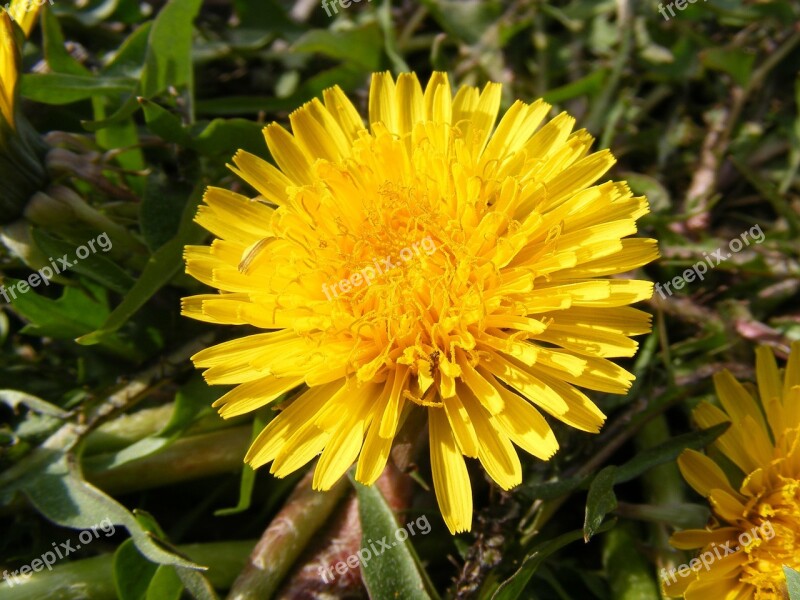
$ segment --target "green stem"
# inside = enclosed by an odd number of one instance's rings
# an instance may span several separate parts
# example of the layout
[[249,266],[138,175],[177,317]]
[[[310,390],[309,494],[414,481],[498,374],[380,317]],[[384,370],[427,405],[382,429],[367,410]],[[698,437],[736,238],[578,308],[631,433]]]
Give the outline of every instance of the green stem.
[[[97,557],[57,564],[49,571],[43,571],[35,574],[27,579],[18,578],[19,583],[12,586],[13,580],[7,578],[0,588],[3,600],[29,600],[33,598],[37,600],[116,600],[117,596],[114,582],[113,553],[108,553]],[[194,562],[209,566],[209,570],[204,573],[215,588],[223,590],[229,588],[245,560],[255,541],[231,541],[210,543],[181,545],[177,547],[180,552],[186,555]]]
[[[685,500],[684,492],[685,486],[676,463],[670,462],[654,468],[642,475],[641,479],[647,501],[656,506],[666,506],[682,504]],[[670,567],[680,564],[680,553],[669,545],[670,534],[666,525],[662,523],[651,523],[648,527],[653,539],[653,544],[655,548],[657,568]],[[663,414],[659,414],[644,425],[634,438],[638,449],[643,450],[657,446],[669,440],[670,433],[666,418]]]
[[115,468],[104,470],[97,467],[105,461],[105,455],[96,455],[84,459],[84,474],[87,480],[113,495],[153,488],[208,476],[231,472],[241,469],[243,458],[251,439],[251,427],[247,425],[184,438],[177,441],[165,449],[154,454],[121,465]]
[[313,491],[311,484],[314,470],[310,470],[298,484],[283,508],[272,521],[253,550],[249,560],[231,589],[227,600],[268,600],[274,593],[296,560],[304,550],[314,534],[326,523],[346,490],[350,489],[349,481],[345,476],[332,488],[326,492]]

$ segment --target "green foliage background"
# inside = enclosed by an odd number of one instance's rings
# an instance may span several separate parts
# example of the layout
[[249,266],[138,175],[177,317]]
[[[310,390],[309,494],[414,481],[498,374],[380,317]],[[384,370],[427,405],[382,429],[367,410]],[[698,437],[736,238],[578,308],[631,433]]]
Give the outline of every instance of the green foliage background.
[[[446,70],[456,85],[502,81],[504,104],[541,97],[573,115],[619,158],[612,175],[649,197],[653,212],[641,221],[641,234],[659,239],[663,259],[645,269],[644,277],[663,283],[757,224],[765,235],[696,282],[651,303],[655,327],[629,365],[638,378],[627,397],[592,395],[610,419],[598,437],[556,428],[562,450],[549,464],[526,458],[524,484],[507,494],[491,486],[477,468],[474,472],[476,511],[473,532],[450,537],[428,492],[428,460],[419,460],[411,508],[396,518],[400,524],[427,515],[433,531],[371,562],[363,579],[337,583],[336,597],[417,598],[659,599],[658,569],[689,560],[666,543],[674,527],[703,526],[708,509],[681,479],[673,461],[684,448],[702,448],[721,431],[695,432],[689,420],[692,405],[713,396],[709,375],[723,367],[752,380],[753,345],[766,342],[785,358],[790,341],[799,339],[800,121],[800,6],[790,1],[712,0],[690,4],[665,21],[656,2],[573,0],[569,2],[437,0],[356,2],[329,18],[318,2],[265,0],[59,0],[45,6],[33,36],[24,46],[21,111],[45,140],[49,197],[28,199],[24,218],[3,227],[3,241],[17,250],[0,254],[4,286],[26,278],[45,257],[61,256],[107,230],[115,246],[0,307],[0,570],[15,570],[107,518],[116,528],[18,586],[0,582],[0,598],[224,598],[257,540],[279,510],[295,502],[302,536],[271,548],[277,574],[249,597],[305,598],[319,581],[296,577],[305,546],[325,545],[340,512],[358,505],[366,542],[397,528],[384,494],[344,482],[326,499],[289,497],[301,475],[281,481],[241,465],[250,438],[270,417],[270,411],[223,422],[209,406],[225,390],[208,388],[187,360],[194,351],[233,333],[179,317],[179,299],[204,288],[183,274],[182,249],[206,236],[191,220],[208,184],[247,192],[225,167],[238,147],[267,157],[261,129],[336,83],[346,90],[364,113],[370,72],[415,70],[424,82],[432,70]],[[81,210],[63,188],[75,189],[87,208]],[[21,194],[9,173],[7,193]]]

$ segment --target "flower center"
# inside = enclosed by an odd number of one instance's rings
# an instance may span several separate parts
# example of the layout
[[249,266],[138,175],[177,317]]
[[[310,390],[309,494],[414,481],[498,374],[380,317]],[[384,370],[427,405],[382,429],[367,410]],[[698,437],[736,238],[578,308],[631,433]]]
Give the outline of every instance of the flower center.
[[774,477],[776,481],[769,491],[764,494],[753,508],[754,517],[749,520],[755,524],[754,528],[741,534],[740,539],[747,559],[742,568],[741,582],[752,584],[756,589],[756,599],[763,600],[786,597],[786,581],[782,566],[785,565],[796,570],[800,568],[800,481],[769,472],[768,477]]

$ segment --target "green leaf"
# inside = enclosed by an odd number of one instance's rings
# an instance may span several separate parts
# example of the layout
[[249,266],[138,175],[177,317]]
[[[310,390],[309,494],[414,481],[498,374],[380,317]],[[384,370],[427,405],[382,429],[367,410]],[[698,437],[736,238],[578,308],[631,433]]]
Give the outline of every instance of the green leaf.
[[[515,600],[522,597],[531,578],[542,564],[546,558],[562,548],[575,541],[582,539],[584,533],[580,530],[576,530],[561,535],[554,539],[542,543],[534,547],[530,553],[526,556],[518,570],[498,587],[492,596],[492,600]],[[600,533],[613,527],[614,521],[607,521],[595,533]],[[528,594],[525,598],[531,598]]]
[[162,565],[157,567],[155,574],[152,578],[146,592],[146,600],[179,600],[183,591],[183,584],[178,576],[174,567]]
[[658,446],[646,449],[640,452],[632,459],[623,465],[617,468],[615,484],[622,483],[634,479],[650,469],[665,463],[674,461],[686,448],[701,449],[708,445],[728,429],[730,424],[725,422],[704,430],[687,433],[671,438]]
[[421,4],[428,8],[437,22],[443,29],[456,38],[461,39],[470,44],[478,42],[487,29],[487,24],[496,22],[502,11],[501,3],[495,1],[479,0],[422,0]]
[[704,49],[700,54],[701,63],[708,69],[724,72],[730,75],[739,86],[745,87],[749,80],[755,59],[755,53],[739,49],[729,49],[718,47]]
[[193,22],[200,8],[201,0],[171,0],[158,12],[150,32],[144,68],[141,81],[141,92],[143,96],[150,98],[172,86],[177,88],[187,84],[191,90],[193,82],[191,51],[193,28]]
[[652,565],[644,556],[636,544],[636,538],[629,529],[635,531],[633,527],[620,525],[605,533],[603,543],[603,564],[614,600],[659,600],[660,596],[657,583],[654,579]]
[[355,65],[366,72],[373,71],[379,69],[383,48],[383,41],[379,26],[374,21],[363,26],[343,31],[334,32],[320,29],[309,31],[298,39],[291,48],[294,53],[317,53]]
[[[412,546],[408,540],[399,541],[396,532],[410,533],[403,528],[399,527],[394,514],[376,486],[368,487],[354,481],[350,476],[358,496],[359,512],[362,529],[362,547],[358,556],[364,583],[371,598],[400,598],[411,600],[419,600],[431,598]],[[382,540],[391,545],[391,549],[382,549],[374,556],[367,540]]]
[[145,98],[139,98],[138,100],[143,109],[145,120],[151,132],[157,135],[167,142],[176,143],[183,146],[189,145],[191,141],[191,137],[178,116],[157,104]]
[[192,188],[188,183],[169,178],[163,172],[159,171],[148,177],[144,197],[141,203],[139,221],[142,235],[151,251],[156,251],[176,235],[180,225],[183,211],[192,192]]
[[[237,505],[230,508],[219,509],[214,512],[214,516],[229,516],[243,512],[250,507],[253,489],[255,483],[256,471],[248,464],[244,464],[241,473],[239,499]],[[253,422],[253,428],[251,437],[251,441],[254,441],[274,415],[273,411],[266,411],[262,410],[257,412]]]
[[131,33],[113,55],[104,69],[104,74],[111,76],[117,76],[139,78],[146,58],[149,37],[153,21],[148,21],[137,28]]
[[45,74],[24,74],[21,81],[21,93],[26,98],[46,104],[55,105],[66,104],[91,98],[98,95],[107,95],[112,96],[122,93],[132,93],[136,85],[136,81],[129,78],[117,77],[87,76],[59,73],[49,73]]
[[109,18],[117,10],[120,0],[103,0],[93,4],[93,6],[87,10],[78,11],[73,13],[74,17],[81,21],[86,26],[94,26]]
[[[139,146],[138,128],[131,115],[127,118],[111,122],[96,133],[96,140],[99,146],[106,150],[118,150],[122,148],[128,148],[127,150],[115,152],[115,159],[122,168],[133,171],[145,169],[145,163],[142,150]],[[95,95],[92,100],[95,122],[105,120],[109,109],[115,113],[125,104],[115,99]],[[141,196],[143,190],[142,179],[138,177],[129,177],[128,181],[134,192]]]
[[63,419],[67,418],[70,414],[57,406],[30,394],[20,391],[14,390],[0,389],[0,402],[8,406],[17,412],[20,405],[26,406],[33,411],[37,413]]
[[[59,299],[53,300],[30,291],[20,294],[12,300],[12,304],[17,311],[30,322],[23,328],[22,332],[31,335],[45,336],[60,339],[73,339],[93,330],[101,324],[105,316],[109,314],[108,307],[102,302],[75,287],[66,287]],[[20,282],[6,278],[6,287],[17,289]]]
[[518,489],[518,493],[529,499],[550,500],[554,499],[569,493],[579,488],[587,481],[587,477],[577,476],[561,480],[531,483],[524,482]]
[[558,103],[578,97],[583,96],[592,96],[599,92],[603,87],[609,75],[609,70],[600,68],[586,76],[577,80],[551,90],[543,95],[543,99],[549,103]]
[[203,568],[182,557],[175,554],[160,546],[150,532],[144,530],[132,513],[115,500],[81,478],[74,460],[70,460],[65,452],[60,453],[51,447],[51,458],[42,469],[32,469],[12,486],[21,489],[34,507],[46,517],[59,525],[76,529],[89,529],[107,520],[114,525],[120,525],[126,528],[138,550],[151,561],[160,564],[170,564],[195,569]]
[[[134,280],[128,273],[107,257],[96,252],[90,254],[85,258],[75,262],[70,269],[76,273],[86,276],[113,291],[122,294],[127,293],[134,284]],[[72,243],[53,237],[41,229],[36,228],[32,229],[32,236],[36,244],[44,254],[51,257],[70,256],[76,256],[75,252],[77,247]]]
[[222,394],[221,390],[207,386],[201,376],[196,375],[178,391],[175,397],[173,412],[168,422],[158,433],[144,438],[115,453],[111,453],[97,460],[96,466],[106,469],[114,468],[131,461],[154,453],[165,448],[179,438],[182,433],[193,423],[198,415],[203,412],[211,412],[210,405]]
[[617,506],[617,501],[613,488],[616,481],[616,467],[612,465],[601,470],[595,477],[590,486],[587,498],[584,528],[584,538],[586,542],[598,531],[606,514],[614,510]]
[[44,52],[47,63],[52,72],[76,75],[90,75],[90,71],[73,58],[66,49],[65,42],[58,20],[48,5],[45,6],[41,17]]
[[179,272],[182,266],[182,259],[184,248],[187,244],[195,243],[202,239],[205,235],[199,227],[192,222],[205,186],[202,182],[197,187],[184,208],[179,230],[175,237],[161,247],[152,255],[135,285],[99,328],[92,332],[82,336],[76,340],[79,344],[90,345],[99,343],[123,326],[150,298]]
[[147,560],[136,548],[132,540],[128,539],[119,546],[114,554],[114,582],[119,600],[142,600],[147,593],[148,587],[159,566]]
[[796,571],[787,566],[783,566],[783,570],[786,578],[787,588],[788,588],[789,600],[800,600],[800,572]]
[[297,23],[290,19],[285,9],[276,0],[234,0],[235,11],[241,23],[240,31],[253,29],[262,31],[286,33],[300,30]]
[[[211,583],[204,574],[194,570],[177,567],[168,567],[175,573],[191,596],[197,600],[219,600]],[[152,600],[160,600],[161,596],[154,596]]]
[[201,133],[194,139],[192,146],[201,153],[208,156],[221,156],[227,158],[232,156],[237,150],[242,149],[246,150],[257,155],[262,155],[266,153],[266,145],[263,133],[263,124],[243,119],[215,119],[205,127]]
[[198,100],[196,104],[197,112],[204,114],[221,114],[225,115],[244,114],[255,114],[262,111],[271,112],[296,108],[302,102],[311,98],[313,94],[303,96],[296,94],[286,98],[279,98],[271,96],[228,96]]

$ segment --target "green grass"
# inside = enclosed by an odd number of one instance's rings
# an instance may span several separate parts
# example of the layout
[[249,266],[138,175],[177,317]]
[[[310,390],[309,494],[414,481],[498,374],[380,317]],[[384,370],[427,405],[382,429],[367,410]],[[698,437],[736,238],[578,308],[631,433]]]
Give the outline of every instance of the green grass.
[[[659,599],[658,570],[692,558],[669,547],[672,528],[704,524],[708,508],[682,480],[673,461],[683,447],[702,448],[715,435],[694,430],[690,408],[713,395],[711,374],[726,367],[739,378],[752,381],[755,345],[768,344],[784,359],[791,341],[800,339],[800,100],[798,6],[792,1],[751,2],[716,0],[691,4],[666,21],[651,1],[361,1],[328,17],[319,2],[265,0],[92,0],[79,8],[71,0],[55,0],[24,47],[21,112],[49,145],[47,172],[53,201],[26,199],[38,189],[0,163],[10,198],[28,208],[28,221],[3,226],[0,267],[6,287],[107,230],[115,247],[0,307],[0,428],[0,569],[14,571],[107,518],[117,524],[113,537],[100,536],[19,587],[0,582],[0,598],[211,598],[224,595],[244,566],[247,554],[280,510],[297,525],[293,533],[270,540],[261,553],[274,570],[266,582],[248,571],[240,582],[256,598],[323,589],[313,557],[342,560],[363,546],[354,524],[360,514],[368,541],[393,530],[392,507],[400,525],[426,517],[431,531],[409,537],[412,545],[371,560],[364,589],[352,568],[334,581],[341,596],[464,598]],[[590,395],[610,417],[597,437],[557,426],[561,451],[548,463],[525,457],[523,485],[504,493],[470,463],[475,505],[473,531],[452,537],[435,508],[426,456],[411,461],[412,481],[399,477],[381,495],[344,482],[325,499],[304,490],[302,473],[283,481],[241,465],[249,440],[271,413],[222,421],[209,406],[223,391],[207,387],[188,361],[190,354],[233,332],[181,318],[178,300],[204,288],[183,274],[182,248],[207,239],[191,221],[206,185],[246,191],[225,166],[238,147],[267,156],[260,126],[273,120],[286,124],[290,110],[338,83],[365,113],[370,72],[415,70],[424,82],[433,70],[446,70],[455,84],[503,83],[503,105],[545,97],[555,115],[566,109],[619,159],[608,177],[624,180],[650,200],[652,212],[639,222],[639,235],[658,239],[662,258],[638,274],[672,289],[641,307],[653,313],[654,333],[641,339],[636,358],[622,363],[638,377],[628,396]],[[749,231],[741,250],[681,287],[676,277]],[[349,550],[332,553],[332,540]],[[72,187],[83,202],[62,191]]]

